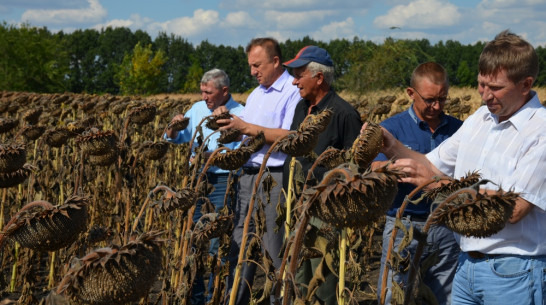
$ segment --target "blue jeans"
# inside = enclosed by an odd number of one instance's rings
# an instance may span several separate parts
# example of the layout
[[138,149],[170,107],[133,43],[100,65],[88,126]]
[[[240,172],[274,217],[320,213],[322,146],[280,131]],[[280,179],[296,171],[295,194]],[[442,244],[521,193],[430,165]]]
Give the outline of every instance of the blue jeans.
[[[438,257],[438,262],[427,270],[422,281],[425,284],[431,289],[440,305],[446,305],[450,304],[452,284],[457,265],[457,261],[460,249],[454,237],[453,232],[442,226],[431,226],[427,236],[427,244],[421,257],[421,261],[435,253]],[[380,274],[378,282],[378,300],[380,300],[381,292],[381,282],[391,234],[395,225],[395,218],[387,215],[385,227],[383,233],[383,245]],[[398,271],[393,274],[390,268],[387,280],[387,291],[385,304],[391,304],[391,293],[392,281],[402,284],[402,288],[406,285],[408,274]],[[418,244],[417,240],[413,239],[402,254],[404,256],[409,254],[412,261]],[[394,250],[397,251],[403,237],[403,231],[399,229],[398,230],[394,245]],[[411,221],[414,228],[422,231],[426,222],[418,221]],[[403,218],[402,222],[406,228],[409,228],[410,222],[407,218]]]
[[[216,212],[217,212],[224,207],[224,199],[227,187],[228,179],[228,174],[215,174],[207,173],[207,181],[214,186],[214,190],[208,197],[211,202],[215,207]],[[191,300],[191,305],[203,305],[207,302],[209,302],[212,296],[213,286],[213,274],[211,273],[209,278],[208,287],[208,293],[205,298],[205,289],[204,278],[200,276],[197,276],[193,283],[192,289]],[[209,255],[213,256],[218,253],[219,242],[218,238],[210,239]],[[193,218],[194,223],[198,221],[203,214],[201,213],[202,201],[198,201],[196,209]],[[228,199],[227,204],[230,208],[234,204]],[[236,187],[234,187],[234,191],[237,192]],[[233,179],[237,179],[235,175]],[[235,182],[234,186],[236,186]]]
[[546,256],[524,256],[510,255],[488,256],[482,259],[474,259],[469,257],[467,253],[461,253],[453,285],[452,299],[454,304],[470,304],[497,305],[520,304],[533,305],[546,304]]

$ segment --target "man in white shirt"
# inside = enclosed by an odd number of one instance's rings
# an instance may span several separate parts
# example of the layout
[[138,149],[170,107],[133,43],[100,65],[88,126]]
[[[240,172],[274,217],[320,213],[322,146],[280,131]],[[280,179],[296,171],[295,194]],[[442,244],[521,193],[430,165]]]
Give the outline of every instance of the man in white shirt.
[[418,185],[433,176],[444,174],[458,179],[471,171],[478,170],[483,178],[494,182],[484,185],[484,191],[493,195],[500,188],[519,193],[514,210],[504,229],[489,237],[481,238],[467,237],[456,235],[461,251],[452,290],[452,304],[544,304],[543,286],[546,267],[546,183],[546,137],[544,132],[546,125],[546,109],[540,103],[537,95],[531,88],[538,74],[538,57],[533,47],[520,37],[508,31],[503,31],[484,47],[479,62],[478,90],[485,104],[466,120],[458,131],[434,150],[425,155],[407,149],[390,134],[385,131],[383,152],[390,158],[396,159],[393,166],[402,169],[408,176],[401,180]]

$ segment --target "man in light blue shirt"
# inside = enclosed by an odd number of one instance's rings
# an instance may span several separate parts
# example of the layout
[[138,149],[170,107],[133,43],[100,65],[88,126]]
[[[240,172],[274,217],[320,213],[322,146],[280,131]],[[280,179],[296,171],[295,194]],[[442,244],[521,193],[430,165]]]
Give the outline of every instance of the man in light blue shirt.
[[[247,99],[244,111],[240,116],[232,115],[231,119],[217,121],[228,124],[222,129],[235,128],[247,136],[255,136],[260,132],[264,132],[267,144],[261,150],[254,154],[243,168],[239,181],[239,195],[235,211],[235,225],[233,234],[232,253],[230,268],[235,268],[237,261],[237,255],[241,246],[243,234],[244,221],[247,214],[252,193],[264,155],[276,139],[289,133],[295,108],[300,99],[299,89],[292,84],[293,78],[283,67],[280,47],[277,41],[271,38],[255,38],[247,45],[246,50],[251,73],[258,81],[260,85],[254,89]],[[262,187],[257,194],[264,205],[266,224],[266,231],[262,238],[264,247],[272,258],[273,266],[278,270],[281,264],[281,260],[278,256],[282,247],[284,234],[284,225],[277,226],[275,221],[277,217],[276,207],[278,203],[284,205],[285,199],[282,193],[283,166],[286,155],[278,152],[272,154],[266,164],[270,174],[277,184],[270,191],[270,203]],[[250,291],[249,286],[252,286],[256,267],[255,263],[244,264],[243,273],[244,278],[239,286],[236,304],[249,305]],[[233,273],[228,283],[228,291],[232,287]],[[250,232],[254,232],[254,225],[251,221]],[[263,179],[268,175],[262,175]]]
[[[164,136],[167,141],[178,144],[190,142],[197,129],[198,125],[204,117],[212,115],[214,110],[222,106],[225,110],[233,114],[239,115],[245,107],[234,101],[229,91],[230,80],[227,74],[223,71],[219,69],[212,69],[204,74],[201,80],[200,88],[203,100],[196,103],[184,114],[179,114],[173,117],[172,122],[183,119],[184,117],[189,118],[188,128],[181,130],[175,130],[168,128]],[[223,207],[228,179],[229,171],[221,169],[217,167],[210,167],[207,172],[207,181],[214,186],[214,190],[208,197],[215,207],[217,213]],[[204,139],[211,135],[203,145],[206,145],[205,153],[211,153],[220,146],[217,141],[221,133],[217,132],[212,135],[213,131],[202,124],[203,137]],[[194,281],[191,300],[192,304],[205,305],[204,290],[204,282],[202,277],[199,277]],[[212,239],[209,251],[211,255],[215,255],[218,251],[218,239]],[[193,221],[196,222],[202,216],[201,207],[202,203],[200,200],[194,214]],[[223,145],[233,150],[240,142],[233,142]],[[211,297],[212,280],[210,279],[208,299]],[[194,142],[192,147],[199,147],[198,143]],[[232,206],[233,203],[228,200],[228,205]]]

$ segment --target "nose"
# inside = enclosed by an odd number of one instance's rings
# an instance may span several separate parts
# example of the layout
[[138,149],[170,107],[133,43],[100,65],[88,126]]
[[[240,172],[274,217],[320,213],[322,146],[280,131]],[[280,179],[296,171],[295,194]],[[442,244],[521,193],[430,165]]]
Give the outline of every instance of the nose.
[[493,97],[492,92],[488,86],[485,86],[484,85],[482,95],[481,93],[482,100],[488,100],[492,98]]

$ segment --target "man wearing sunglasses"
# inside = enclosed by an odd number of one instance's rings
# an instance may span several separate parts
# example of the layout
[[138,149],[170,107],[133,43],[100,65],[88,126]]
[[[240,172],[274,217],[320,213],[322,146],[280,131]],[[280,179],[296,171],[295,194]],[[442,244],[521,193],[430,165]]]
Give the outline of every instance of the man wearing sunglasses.
[[[381,125],[406,146],[413,150],[423,153],[428,153],[446,139],[455,133],[462,124],[460,120],[443,113],[443,109],[447,99],[449,87],[448,77],[444,67],[434,62],[427,62],[420,65],[413,71],[409,86],[405,91],[413,101],[409,109],[382,122]],[[423,281],[432,291],[436,297],[439,304],[450,304],[451,283],[455,274],[459,249],[452,232],[442,226],[434,226],[430,229],[427,239],[427,246],[422,257],[423,260],[433,255],[438,255],[438,263],[429,268],[424,275]],[[397,195],[391,207],[387,213],[386,222],[383,234],[383,249],[381,261],[381,270],[378,286],[378,297],[381,302],[381,290],[384,267],[392,231],[395,226],[396,215],[406,196],[416,187],[407,183],[400,183]],[[408,229],[411,225],[421,231],[431,210],[431,201],[425,201],[417,205],[409,204],[404,211],[402,222]],[[385,302],[379,304],[391,304],[393,280],[403,287],[408,273],[401,270],[390,270],[385,284],[388,288],[385,298]],[[400,252],[402,256],[412,258],[419,243],[415,239],[404,249],[398,249],[404,237],[403,230],[398,230],[393,249]],[[385,155],[380,154],[372,166],[377,167],[388,162]],[[422,304],[427,303],[424,299],[416,303]],[[387,264],[393,266],[392,261]],[[413,198],[419,198],[418,194]],[[399,304],[402,300],[396,300]]]

